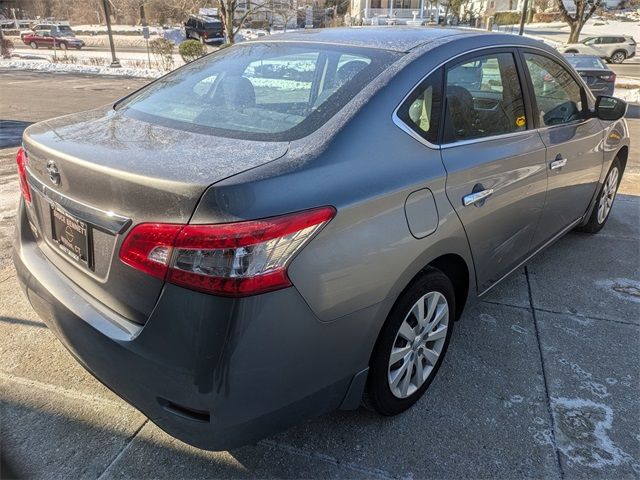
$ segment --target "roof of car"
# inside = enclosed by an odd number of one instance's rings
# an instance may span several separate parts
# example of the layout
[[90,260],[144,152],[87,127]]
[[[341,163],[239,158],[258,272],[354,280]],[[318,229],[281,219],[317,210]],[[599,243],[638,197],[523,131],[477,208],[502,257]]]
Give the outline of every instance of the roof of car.
[[406,52],[424,44],[447,37],[454,37],[478,35],[477,31],[452,28],[446,28],[436,27],[432,28],[391,26],[382,26],[378,27],[352,27],[321,29],[307,29],[269,36],[267,40],[262,36],[260,41],[280,42],[284,41],[291,42],[309,42],[326,43],[375,48],[402,52]]

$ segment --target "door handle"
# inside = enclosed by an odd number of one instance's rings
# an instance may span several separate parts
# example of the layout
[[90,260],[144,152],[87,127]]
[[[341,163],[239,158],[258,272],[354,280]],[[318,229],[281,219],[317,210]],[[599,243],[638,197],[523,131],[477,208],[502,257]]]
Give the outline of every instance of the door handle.
[[469,205],[478,203],[482,201],[490,196],[494,193],[494,189],[487,189],[469,194],[463,197],[463,202],[464,206],[469,206]]
[[550,169],[553,170],[561,169],[563,167],[567,164],[567,158],[561,157],[559,155],[559,159],[557,156],[556,160],[552,161],[550,164]]

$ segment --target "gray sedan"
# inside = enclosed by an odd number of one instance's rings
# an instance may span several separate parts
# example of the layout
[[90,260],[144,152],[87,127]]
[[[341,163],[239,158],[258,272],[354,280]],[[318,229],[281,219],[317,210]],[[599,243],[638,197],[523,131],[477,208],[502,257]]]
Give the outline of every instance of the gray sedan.
[[578,75],[558,53],[532,39],[451,29],[358,28],[317,30],[274,36],[234,46],[198,60],[154,82],[113,105],[36,124],[27,129],[17,159],[22,193],[13,256],[21,283],[33,307],[82,365],[167,432],[189,443],[205,449],[227,449],[250,442],[305,419],[336,409],[355,409],[363,403],[383,415],[395,415],[410,407],[424,394],[443,361],[455,324],[467,301],[480,297],[545,247],[575,227],[594,234],[605,225],[627,162],[629,141],[624,102],[610,97],[594,98]]

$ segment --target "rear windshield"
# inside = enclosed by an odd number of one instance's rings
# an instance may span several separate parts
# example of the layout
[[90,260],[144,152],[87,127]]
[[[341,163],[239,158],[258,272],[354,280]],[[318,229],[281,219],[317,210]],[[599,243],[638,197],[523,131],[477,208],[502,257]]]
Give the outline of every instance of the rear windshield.
[[207,29],[212,29],[219,28],[221,27],[221,23],[219,22],[208,22],[204,24],[204,28]]
[[607,68],[601,60],[597,57],[567,57],[567,59],[571,65],[575,68],[588,69],[605,69]]
[[307,136],[325,123],[372,80],[397,58],[399,54],[367,48],[353,48],[329,45],[284,43],[250,43],[236,46],[202,58],[158,80],[116,106],[128,115],[143,120],[185,130],[235,138],[266,141],[288,141]]

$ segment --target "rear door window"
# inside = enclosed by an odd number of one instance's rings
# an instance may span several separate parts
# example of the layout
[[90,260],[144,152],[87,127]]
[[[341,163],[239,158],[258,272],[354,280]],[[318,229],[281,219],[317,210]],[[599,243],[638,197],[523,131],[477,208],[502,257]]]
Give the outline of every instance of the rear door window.
[[446,75],[445,92],[446,101],[444,133],[445,143],[511,133],[527,129],[524,102],[518,73],[513,53],[496,53],[474,57],[448,67]]
[[546,56],[525,52],[524,57],[535,97],[538,113],[540,126],[553,126],[573,122],[583,118],[583,96],[581,87],[569,72],[557,62]]

